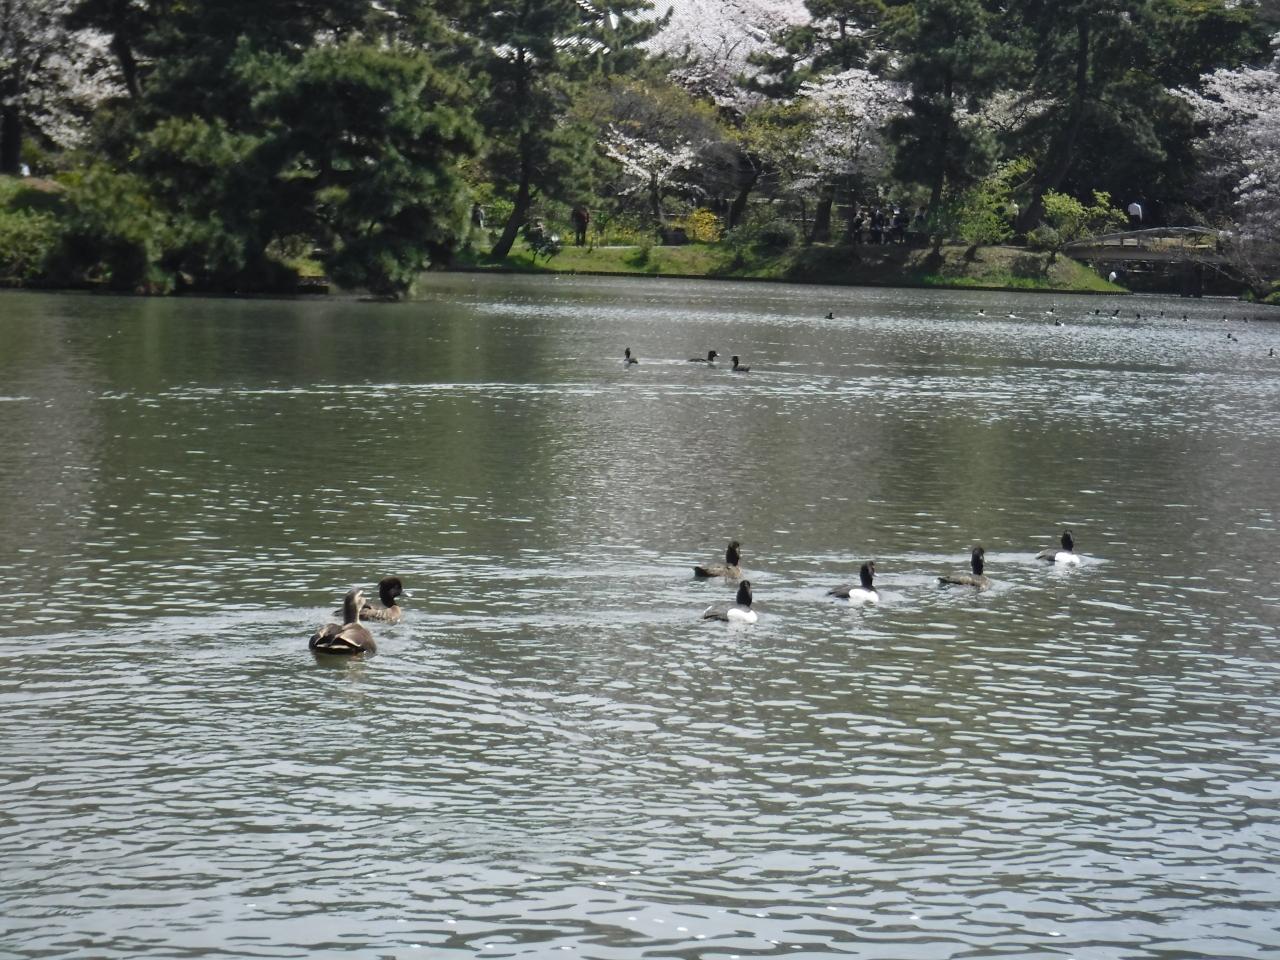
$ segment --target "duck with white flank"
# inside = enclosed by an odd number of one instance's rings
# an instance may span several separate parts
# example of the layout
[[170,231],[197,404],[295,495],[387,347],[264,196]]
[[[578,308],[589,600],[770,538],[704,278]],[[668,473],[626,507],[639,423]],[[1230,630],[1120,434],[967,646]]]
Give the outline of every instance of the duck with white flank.
[[623,366],[629,366],[634,364],[638,364],[638,359],[632,356],[631,348],[627,347],[624,351]]
[[1061,549],[1050,548],[1041,551],[1036,555],[1036,559],[1051,562],[1062,565],[1077,566],[1081,563],[1080,557],[1074,551],[1074,542],[1071,530],[1067,529],[1063,533],[1060,539]]
[[711,619],[734,623],[755,623],[758,618],[757,614],[752,608],[752,593],[750,581],[744,579],[738,586],[735,603],[731,605],[712,605],[705,610],[701,619]]
[[715,363],[716,359],[719,355],[717,351],[713,349],[708,351],[706,358],[698,357],[690,358],[688,362],[699,363],[705,363],[711,365]]
[[744,366],[740,364],[740,359],[738,355],[733,355],[731,358],[732,363],[731,372],[740,373],[747,373],[751,370],[749,366]]
[[363,590],[355,589],[345,595],[343,607],[343,624],[331,623],[317,629],[310,639],[309,648],[316,654],[355,655],[376,651],[376,645],[371,634],[360,622],[361,611],[365,600]]
[[846,599],[853,605],[874,604],[878,603],[878,592],[874,585],[875,564],[872,560],[862,564],[859,571],[860,585],[855,587],[848,585],[837,586],[828,591],[828,595],[842,599]]
[[742,574],[740,567],[740,543],[736,539],[727,545],[724,563],[712,563],[705,565],[694,566],[694,576],[700,578],[723,577],[730,579],[739,579]]
[[971,553],[971,574],[951,574],[938,576],[939,583],[946,585],[957,585],[974,587],[979,590],[986,589],[991,586],[991,581],[984,573],[984,565],[985,549],[981,546],[975,546]]

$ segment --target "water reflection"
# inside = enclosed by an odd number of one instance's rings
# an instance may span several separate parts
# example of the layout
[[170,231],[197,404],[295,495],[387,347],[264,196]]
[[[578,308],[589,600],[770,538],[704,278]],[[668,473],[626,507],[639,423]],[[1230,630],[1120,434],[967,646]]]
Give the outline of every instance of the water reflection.
[[[0,571],[13,604],[1,629],[11,649],[0,683],[6,718],[3,943],[17,956],[547,955],[564,950],[595,958],[773,956],[1267,956],[1276,950],[1276,563],[1277,368],[1264,359],[1273,324],[1238,324],[1239,346],[1224,339],[1220,313],[1257,315],[1256,307],[1197,304],[1184,326],[1185,302],[1142,300],[1115,318],[1095,299],[1056,299],[1054,328],[1039,297],[735,285],[441,278],[427,302],[400,305],[2,296],[0,440],[18,453],[0,464]],[[346,589],[395,572],[409,591],[405,623],[379,628],[377,657],[322,665],[305,645]],[[737,536],[761,621],[745,630],[697,620],[731,590],[689,573]],[[855,610],[824,595],[873,558],[882,603]],[[993,589],[976,594],[935,583],[984,543]],[[1066,571],[1033,560],[1070,525],[1086,562]],[[685,362],[711,347],[752,364],[748,377]],[[643,361],[624,371],[623,344]]]

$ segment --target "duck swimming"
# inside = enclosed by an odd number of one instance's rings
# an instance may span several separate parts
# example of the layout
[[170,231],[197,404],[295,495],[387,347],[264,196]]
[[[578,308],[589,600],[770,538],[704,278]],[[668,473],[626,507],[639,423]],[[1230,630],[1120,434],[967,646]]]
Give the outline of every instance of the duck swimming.
[[309,649],[318,654],[355,655],[376,651],[376,645],[371,633],[359,621],[365,598],[362,589],[353,589],[345,596],[343,606],[343,624],[331,623],[317,629],[309,641]]
[[728,544],[725,554],[725,560],[723,564],[713,563],[703,566],[694,566],[694,576],[700,578],[723,577],[730,579],[737,579],[741,578],[740,559],[740,543],[735,540]]
[[732,363],[731,372],[746,373],[750,371],[750,367],[741,365],[739,356],[733,355],[731,358]]
[[878,592],[874,585],[875,565],[873,561],[869,561],[861,565],[859,572],[860,585],[856,587],[845,585],[835,587],[828,591],[827,595],[849,600],[851,605],[874,604],[878,603]]
[[1081,563],[1080,557],[1074,552],[1074,542],[1072,532],[1068,529],[1063,532],[1060,540],[1061,546],[1060,550],[1050,548],[1039,552],[1036,556],[1037,560],[1050,561],[1059,564],[1077,566]]
[[750,581],[744,580],[739,584],[734,605],[713,605],[707,608],[702,615],[701,619],[711,619],[729,622],[754,623],[758,620],[758,615],[751,607],[753,598]]
[[719,355],[716,350],[709,350],[705,358],[694,357],[696,358],[690,358],[688,362],[713,364]]
[[984,565],[985,549],[981,546],[974,546],[971,555],[971,574],[954,574],[938,576],[939,583],[946,585],[955,585],[970,586],[982,591],[992,585],[990,579],[984,575]]
[[378,585],[380,603],[376,605],[366,602],[361,610],[361,617],[365,620],[392,623],[397,623],[401,621],[403,612],[396,602],[398,597],[405,596],[401,580],[393,575],[382,579]]
[[634,364],[638,364],[638,359],[632,356],[631,350],[628,346],[624,351],[623,366],[629,366]]

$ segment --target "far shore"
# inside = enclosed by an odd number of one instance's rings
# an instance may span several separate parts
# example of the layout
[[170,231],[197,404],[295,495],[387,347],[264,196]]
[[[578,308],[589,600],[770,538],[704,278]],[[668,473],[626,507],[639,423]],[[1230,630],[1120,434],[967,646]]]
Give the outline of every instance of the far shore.
[[1100,276],[1085,265],[1069,258],[1008,246],[977,247],[946,245],[936,252],[931,247],[898,245],[823,245],[799,246],[778,251],[741,251],[717,244],[689,244],[673,246],[567,246],[551,258],[536,257],[518,246],[507,258],[495,261],[482,254],[462,254],[445,270],[456,271],[619,276],[785,282],[789,283],[971,290],[1126,295],[1131,291]]

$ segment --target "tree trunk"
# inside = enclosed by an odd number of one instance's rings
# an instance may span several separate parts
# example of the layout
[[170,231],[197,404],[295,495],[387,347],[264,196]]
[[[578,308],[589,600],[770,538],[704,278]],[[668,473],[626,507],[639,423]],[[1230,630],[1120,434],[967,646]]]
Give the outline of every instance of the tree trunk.
[[825,184],[822,193],[815,211],[813,227],[808,239],[809,244],[817,242],[829,242],[831,235],[831,217],[835,199],[835,184]]
[[[937,170],[931,189],[928,210],[931,218],[938,214],[946,178],[950,148],[950,123],[954,122],[955,116],[953,97],[953,78],[948,74],[944,84],[944,97],[946,108],[946,124],[942,125],[936,160]],[[940,235],[935,248],[935,253],[941,249],[942,239]]]
[[131,98],[135,100],[141,97],[141,92],[138,65],[130,45],[123,35],[117,33],[113,35],[110,47],[119,64],[126,88]]
[[1077,19],[1076,70],[1073,94],[1068,121],[1060,137],[1056,139],[1049,154],[1054,159],[1051,165],[1034,179],[1030,199],[1017,218],[1015,229],[1020,233],[1025,233],[1037,226],[1043,214],[1043,194],[1059,187],[1069,171],[1074,160],[1075,145],[1083,123],[1086,102],[1089,92],[1089,57],[1091,30],[1088,17],[1082,15]]
[[[510,253],[520,228],[525,223],[531,200],[531,186],[530,165],[526,156],[522,156],[520,177],[515,200],[512,212],[505,225],[502,235],[492,249],[491,254],[494,258],[504,258]],[[521,154],[525,154],[523,137]]]
[[730,206],[728,215],[727,228],[731,229],[739,225],[746,211],[748,198],[759,179],[759,168],[753,166],[748,177],[741,184],[739,190]]
[[665,228],[666,224],[662,201],[661,193],[657,176],[651,176],[648,188],[650,209],[657,231],[661,232]]
[[0,174],[19,176],[21,168],[22,128],[22,118],[15,106],[7,105],[0,109]]

